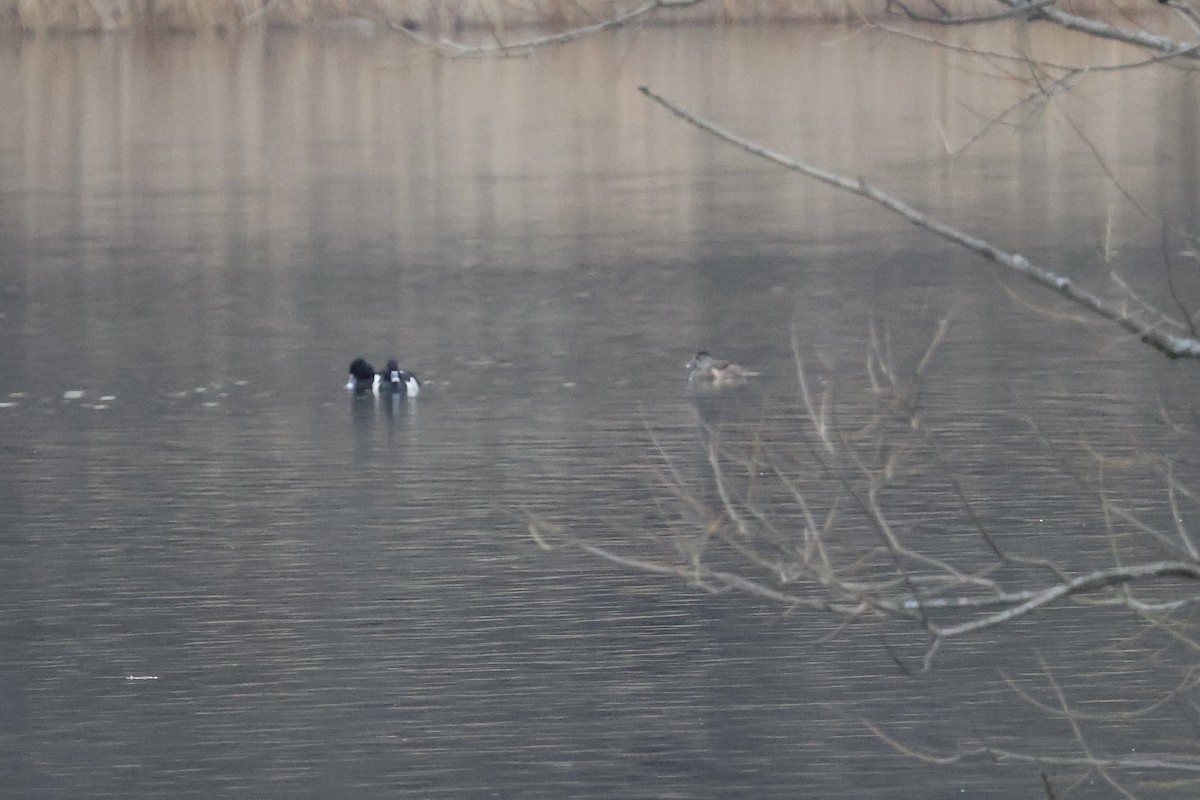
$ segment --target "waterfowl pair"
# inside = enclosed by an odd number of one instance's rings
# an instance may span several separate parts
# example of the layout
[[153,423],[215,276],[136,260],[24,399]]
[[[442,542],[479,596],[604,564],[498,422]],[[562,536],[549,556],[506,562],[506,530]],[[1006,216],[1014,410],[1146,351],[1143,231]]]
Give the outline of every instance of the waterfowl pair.
[[759,374],[744,369],[740,365],[716,359],[706,350],[700,350],[692,360],[685,365],[690,371],[688,378],[688,389],[698,393],[712,393],[735,389],[744,385],[748,378]]
[[350,364],[347,388],[357,393],[363,393],[367,391],[388,392],[395,395],[413,398],[419,394],[421,383],[415,373],[399,367],[395,359],[388,360],[385,370],[376,372],[372,365],[363,358],[357,358]]

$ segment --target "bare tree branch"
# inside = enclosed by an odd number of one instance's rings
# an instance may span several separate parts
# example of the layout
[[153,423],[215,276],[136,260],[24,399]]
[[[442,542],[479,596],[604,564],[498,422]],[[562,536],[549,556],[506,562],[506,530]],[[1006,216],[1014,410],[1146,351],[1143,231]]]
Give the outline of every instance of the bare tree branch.
[[1123,305],[1105,299],[1077,285],[1069,278],[1031,262],[1022,255],[1003,250],[988,242],[926,215],[904,202],[875,188],[862,179],[854,180],[787,157],[733,133],[680,107],[643,85],[639,90],[672,113],[702,130],[757,156],[835,187],[870,199],[917,225],[947,240],[971,250],[988,259],[1045,287],[1053,290],[1075,303],[1102,317],[1114,322],[1134,334],[1142,341],[1169,357],[1200,358],[1200,341],[1190,336],[1176,335],[1163,330],[1158,316],[1148,321]]
[[934,628],[937,635],[948,638],[998,625],[1027,614],[1051,602],[1071,595],[1153,577],[1182,577],[1200,581],[1200,564],[1185,562],[1172,561],[1133,565],[1100,570],[1074,578],[1064,583],[1049,587],[1037,593],[1035,597],[1017,606],[960,625]]
[[594,24],[574,28],[554,34],[508,43],[501,42],[498,32],[492,31],[496,44],[471,46],[442,37],[434,39],[389,19],[387,24],[395,31],[406,34],[421,44],[454,58],[467,57],[524,55],[528,51],[535,48],[556,45],[580,39],[626,25],[659,9],[675,9],[695,6],[706,0],[650,0],[631,10]]
[[873,21],[868,21],[870,26],[890,34],[912,39],[927,45],[962,53],[990,60],[1000,60],[1035,64],[1044,69],[1060,70],[1066,72],[1098,72],[1130,70],[1157,63],[1162,63],[1193,52],[1200,51],[1200,42],[1185,46],[1181,51],[1158,54],[1132,62],[1108,65],[1075,65],[1061,64],[1040,59],[1034,59],[1029,56],[980,50],[943,41],[933,37],[923,36],[915,32],[889,26]]
[[1030,14],[1039,9],[1054,4],[1058,0],[1038,0],[1013,6],[1008,10],[990,14],[966,16],[955,16],[942,9],[944,15],[935,17],[917,13],[913,11],[906,5],[898,0],[892,0],[888,5],[898,7],[905,16],[915,21],[935,23],[942,25],[971,25],[991,23]]
[[[1102,21],[1067,13],[1049,5],[1045,5],[1032,9],[1031,18],[1047,20],[1067,29],[1083,33],[1094,37],[1114,40],[1166,55],[1200,58],[1197,44],[1184,44],[1174,39],[1144,31],[1123,29]],[[1030,5],[1026,0],[998,0],[1013,9],[1023,10]]]

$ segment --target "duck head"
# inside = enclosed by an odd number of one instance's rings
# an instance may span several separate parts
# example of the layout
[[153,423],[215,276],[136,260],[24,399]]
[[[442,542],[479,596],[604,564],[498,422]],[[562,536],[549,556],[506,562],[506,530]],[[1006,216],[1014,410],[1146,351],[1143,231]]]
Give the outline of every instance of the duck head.
[[686,369],[697,370],[706,370],[717,366],[716,361],[707,350],[700,350],[692,360],[685,365]]

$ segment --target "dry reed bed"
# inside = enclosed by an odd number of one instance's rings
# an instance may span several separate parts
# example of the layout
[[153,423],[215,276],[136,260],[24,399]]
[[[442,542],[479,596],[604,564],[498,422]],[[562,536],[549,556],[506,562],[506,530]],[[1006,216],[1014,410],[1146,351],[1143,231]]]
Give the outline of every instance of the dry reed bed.
[[[473,29],[519,29],[533,27],[556,30],[599,22],[641,4],[637,0],[391,0],[0,0],[0,29],[40,32],[78,33],[146,29],[181,32],[226,31],[259,24],[296,28],[316,22],[358,18],[398,24],[433,32]],[[884,14],[887,0],[704,0],[688,7],[666,8],[655,11],[655,22],[708,23],[807,21],[839,22]],[[1075,0],[1063,0],[1058,7],[1077,13],[1113,13],[1115,7],[1125,6],[1130,12],[1146,10],[1146,0]],[[992,0],[959,0],[951,5],[957,13],[993,13],[999,6]]]

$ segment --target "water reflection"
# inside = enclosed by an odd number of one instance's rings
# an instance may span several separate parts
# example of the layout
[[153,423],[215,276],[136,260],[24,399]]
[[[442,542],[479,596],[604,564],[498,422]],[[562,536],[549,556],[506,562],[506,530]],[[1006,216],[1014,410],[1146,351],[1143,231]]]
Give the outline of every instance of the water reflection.
[[[31,39],[0,49],[0,179],[0,657],[0,778],[18,796],[367,796],[730,797],[869,797],[1039,794],[1038,776],[998,765],[938,770],[898,757],[855,720],[878,719],[896,736],[953,737],[956,726],[1058,740],[1041,717],[1016,719],[1006,691],[978,688],[1001,665],[1028,674],[1030,640],[1058,654],[1093,635],[1085,618],[978,640],[949,655],[937,676],[904,677],[872,629],[820,645],[828,621],[629,573],[571,551],[540,552],[526,533],[527,513],[543,514],[596,541],[631,552],[681,536],[678,499],[660,483],[660,448],[701,495],[713,496],[703,446],[713,433],[734,444],[792,442],[799,425],[791,330],[822,380],[860,389],[868,329],[876,324],[901,366],[911,368],[945,315],[954,320],[922,401],[989,517],[1018,539],[1044,538],[1047,527],[1077,548],[1079,486],[1049,469],[1007,411],[1034,411],[1048,434],[1081,435],[1092,448],[1171,444],[1156,419],[1160,383],[1168,407],[1195,396],[1196,379],[1125,342],[1040,317],[999,298],[994,278],[965,257],[850,199],[772,171],[667,120],[635,91],[644,82],[751,135],[945,210],[959,224],[1087,276],[1103,219],[1131,263],[1155,264],[1160,231],[1130,212],[1078,142],[1035,124],[1024,136],[998,130],[950,159],[944,150],[979,131],[965,99],[1006,107],[1022,90],[942,52],[883,37],[868,47],[839,29],[640,30],[514,60],[447,62],[394,36],[367,39],[279,33],[238,37]],[[1092,77],[1092,95],[1062,99],[1108,144],[1126,189],[1184,217],[1195,193],[1179,163],[1195,163],[1195,104],[1176,101],[1196,78],[1138,71]],[[417,402],[344,392],[345,366],[356,352],[398,353],[430,383]],[[692,404],[680,365],[705,346],[762,373],[736,398]],[[1114,659],[1134,685],[1154,686],[1153,666]],[[1154,737],[1186,739],[1176,721],[1155,720]],[[1068,41],[1061,58],[1098,58]],[[914,92],[911,75],[931,75],[929,92]],[[1089,98],[1110,95],[1123,101],[1103,110]]]

